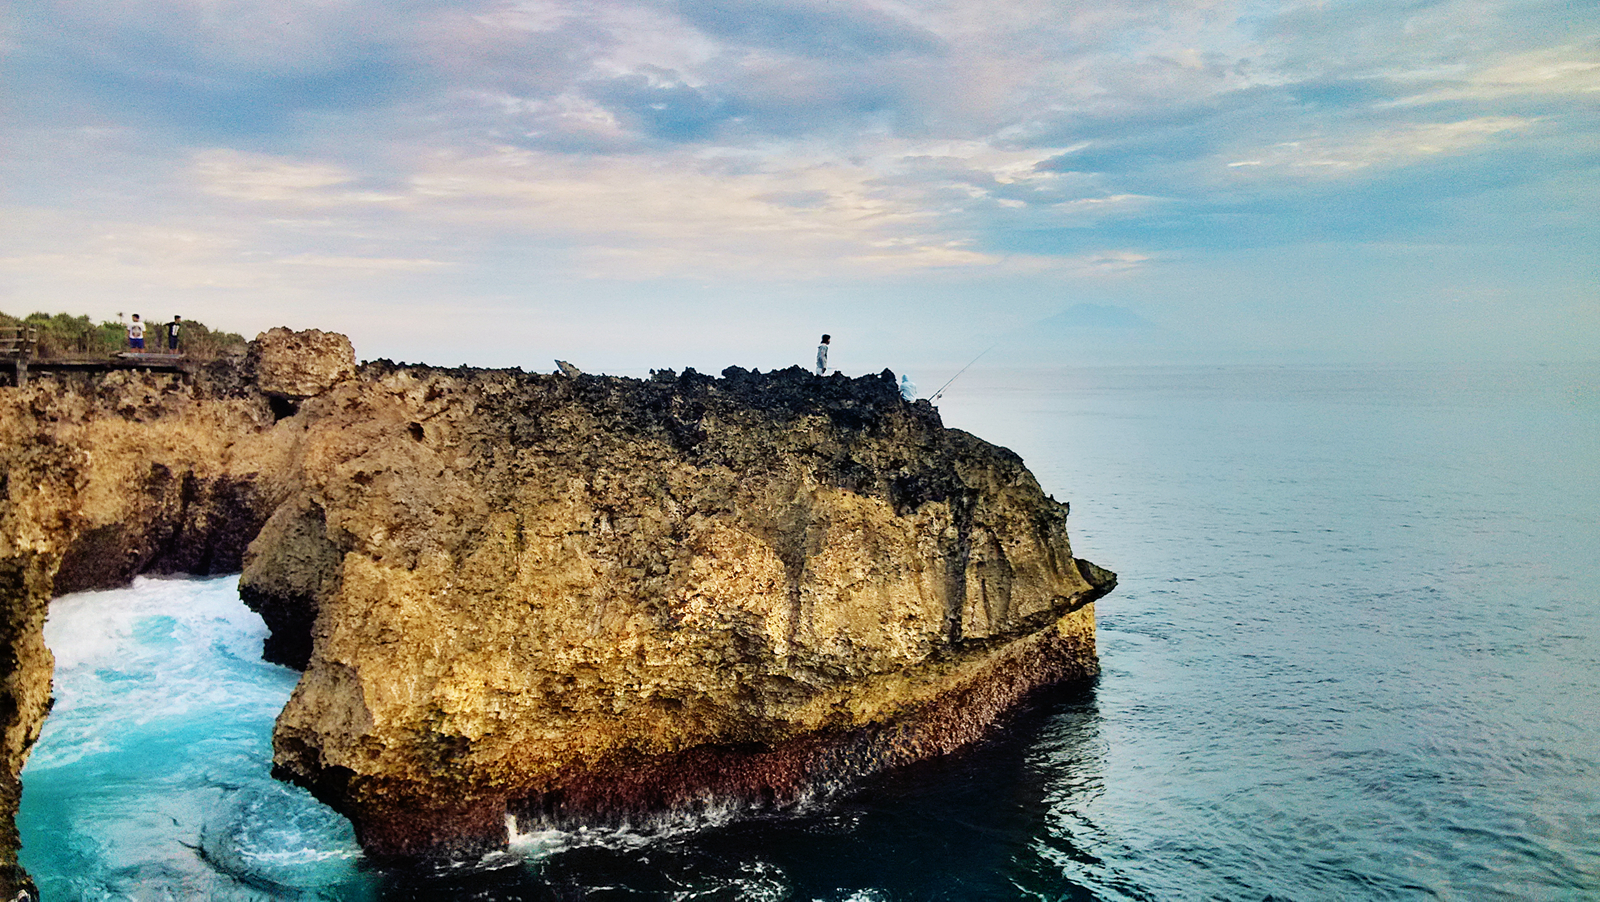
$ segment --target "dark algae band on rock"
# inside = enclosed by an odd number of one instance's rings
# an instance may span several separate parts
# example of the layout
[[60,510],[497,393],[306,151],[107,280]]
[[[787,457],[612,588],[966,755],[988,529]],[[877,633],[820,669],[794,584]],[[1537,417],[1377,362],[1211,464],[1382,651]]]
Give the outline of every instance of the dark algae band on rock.
[[[254,341],[250,354],[190,377],[119,374],[3,390],[6,475],[14,486],[54,473],[51,494],[24,505],[12,491],[0,524],[9,606],[40,616],[54,585],[97,586],[144,572],[242,568],[241,593],[272,629],[267,656],[305,671],[274,732],[275,774],[303,785],[350,818],[365,849],[379,856],[450,856],[503,845],[508,824],[611,822],[714,805],[781,805],[894,765],[943,753],[984,736],[999,715],[1035,688],[1095,674],[1093,600],[1112,588],[1115,576],[1071,554],[1064,505],[1047,498],[1015,454],[943,425],[933,406],[901,400],[893,375],[817,377],[805,371],[658,374],[649,380],[355,362],[343,336],[275,330]],[[49,657],[38,644],[34,679],[11,696],[37,727]],[[23,626],[12,648],[27,647],[37,626]]]

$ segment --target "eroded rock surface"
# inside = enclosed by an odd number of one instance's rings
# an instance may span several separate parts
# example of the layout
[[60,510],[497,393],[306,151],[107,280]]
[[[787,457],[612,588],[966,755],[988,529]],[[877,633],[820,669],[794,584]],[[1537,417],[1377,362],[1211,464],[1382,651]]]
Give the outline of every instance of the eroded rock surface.
[[321,394],[336,384],[352,377],[357,369],[353,347],[345,335],[312,329],[298,332],[279,327],[262,334],[249,347],[249,366],[259,390],[269,396],[295,402]]
[[774,804],[973,741],[1031,689],[1095,673],[1092,601],[1114,584],[1114,575],[1071,556],[1064,506],[1046,498],[1015,454],[942,426],[932,406],[901,400],[892,377],[817,378],[797,368],[763,375],[730,368],[722,378],[661,373],[649,381],[354,363],[343,337],[273,330],[247,356],[193,377],[132,375],[35,382],[1,393],[0,586],[9,613],[6,748],[13,778],[44,714],[50,663],[37,629],[53,592],[121,583],[138,572],[215,572],[242,567],[241,593],[272,627],[267,657],[305,669],[274,734],[276,773],[307,786],[351,819],[365,848],[379,855],[433,855],[482,850],[505,842],[507,814],[527,822],[595,822],[721,802]]
[[1066,537],[1066,507],[1046,498],[1015,455],[940,424],[933,407],[903,402],[891,377],[818,379],[802,371],[634,381],[376,366],[304,405],[302,491],[252,547],[245,584],[267,579],[266,556],[298,562],[292,581],[315,612],[308,667],[275,732],[276,767],[351,816],[368,850],[401,855],[470,851],[504,842],[506,812],[529,820],[594,821],[727,800],[776,804],[885,766],[941,752],[975,739],[1030,688],[1094,673],[1092,601],[1114,578],[1075,562]]

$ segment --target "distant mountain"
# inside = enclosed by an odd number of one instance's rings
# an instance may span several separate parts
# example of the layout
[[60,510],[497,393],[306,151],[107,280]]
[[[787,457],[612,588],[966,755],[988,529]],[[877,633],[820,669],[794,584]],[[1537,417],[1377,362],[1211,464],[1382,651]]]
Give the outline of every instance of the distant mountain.
[[1153,322],[1124,307],[1080,302],[1011,333],[1001,341],[1010,365],[1061,364],[1120,364],[1132,362],[1163,362],[1172,356],[1167,346],[1174,336]]

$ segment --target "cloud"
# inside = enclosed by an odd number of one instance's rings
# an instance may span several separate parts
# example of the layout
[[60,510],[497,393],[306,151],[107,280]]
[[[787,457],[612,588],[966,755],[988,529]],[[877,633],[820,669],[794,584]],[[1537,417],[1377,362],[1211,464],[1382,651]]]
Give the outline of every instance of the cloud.
[[455,298],[558,296],[603,283],[643,297],[670,284],[735,280],[773,294],[859,284],[922,298],[931,284],[958,285],[982,302],[1032,309],[1082,288],[1104,305],[1144,310],[1129,298],[1180,270],[1251,249],[1384,245],[1485,248],[1453,259],[1593,245],[1600,83],[1600,15],[1581,5],[1505,0],[1435,0],[1410,4],[1131,0],[1020,0],[999,4],[874,0],[429,0],[397,6],[368,0],[183,0],[93,4],[83,0],[19,0],[3,27],[13,104],[1,126],[5,221],[33,224],[0,264],[9,298],[115,297],[120,281],[154,297],[162,290],[235,292],[248,305],[271,293],[395,304],[397,281]]
[[1116,250],[1090,254],[1072,260],[1081,272],[1102,275],[1122,275],[1139,269],[1152,261],[1152,257],[1147,254],[1125,250]]
[[24,98],[23,109],[44,117],[56,112],[47,102],[62,94],[103,116],[148,127],[165,127],[213,137],[281,136],[295,128],[301,116],[315,111],[359,110],[385,104],[416,87],[427,72],[413,65],[404,28],[382,27],[393,20],[380,5],[291,2],[270,6],[258,3],[194,0],[100,4],[19,0],[12,28],[19,51],[8,62],[30,82],[47,90]]
[[843,4],[804,0],[682,0],[674,5],[678,13],[705,33],[747,47],[822,57],[853,56],[876,57],[895,54],[935,55],[943,51],[944,43],[936,34],[906,19],[867,4]]
[[646,67],[640,71],[586,84],[585,93],[607,108],[619,124],[652,137],[673,141],[693,141],[709,137],[718,123],[737,114],[737,107],[725,100],[684,82],[678,73],[654,67]]
[[1579,101],[1600,93],[1600,51],[1590,48],[1563,46],[1517,54],[1492,62],[1453,78],[1423,75],[1415,79],[1424,83],[1424,90],[1417,93],[1406,93],[1383,101],[1379,106],[1394,108],[1447,103],[1479,103],[1511,100],[1538,101],[1555,98]]
[[940,219],[953,214],[932,202],[926,186],[889,179],[905,158],[890,152],[851,164],[827,158],[784,157],[732,158],[678,154],[669,160],[625,154],[596,161],[507,146],[491,154],[445,161],[412,177],[409,200],[436,221],[467,222],[490,219],[552,239],[578,243],[591,261],[629,273],[653,275],[738,270],[776,270],[796,274],[843,266],[914,268],[926,266],[985,265],[993,259],[940,230]]
[[259,154],[249,154],[225,148],[198,151],[194,156],[194,169],[200,184],[208,191],[219,196],[250,200],[279,201],[323,195],[321,189],[345,185],[356,177],[341,167],[327,164],[293,162]]
[[413,259],[337,256],[313,254],[298,254],[278,259],[276,263],[294,266],[308,266],[359,271],[414,272],[424,272],[457,265],[452,263],[427,259]]
[[1534,124],[1533,120],[1510,115],[1440,123],[1410,124],[1358,134],[1332,137],[1310,136],[1303,140],[1284,142],[1245,155],[1249,158],[1229,161],[1226,165],[1252,177],[1261,173],[1291,173],[1296,177],[1329,178],[1343,177],[1374,167],[1408,165],[1428,158],[1469,152],[1500,136],[1525,130]]

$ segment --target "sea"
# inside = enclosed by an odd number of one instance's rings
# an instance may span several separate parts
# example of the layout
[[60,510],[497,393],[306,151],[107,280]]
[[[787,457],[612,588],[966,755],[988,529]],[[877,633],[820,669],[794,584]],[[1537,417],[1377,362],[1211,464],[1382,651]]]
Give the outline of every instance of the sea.
[[834,902],[949,900],[1600,900],[1600,363],[1566,365],[977,369],[964,373],[937,402],[945,422],[1020,453],[1049,494],[1070,504],[1073,551],[1121,574],[1118,589],[1097,604],[1102,672],[1095,682],[1043,692],[976,747],[886,774],[785,812],[719,814],[610,830],[518,833],[508,852],[446,866],[383,868],[363,858],[344,819],[270,776],[270,730],[297,676],[258,658],[264,627],[238,600],[235,579],[137,581],[130,589],[65,596],[52,604],[45,637],[57,657],[56,704],[23,775],[22,858],[46,900],[824,900]]

